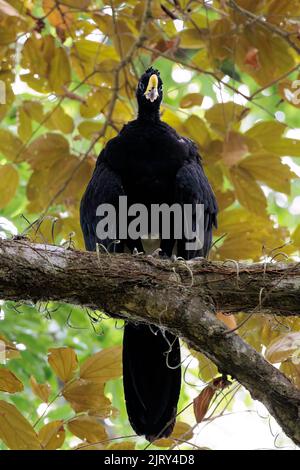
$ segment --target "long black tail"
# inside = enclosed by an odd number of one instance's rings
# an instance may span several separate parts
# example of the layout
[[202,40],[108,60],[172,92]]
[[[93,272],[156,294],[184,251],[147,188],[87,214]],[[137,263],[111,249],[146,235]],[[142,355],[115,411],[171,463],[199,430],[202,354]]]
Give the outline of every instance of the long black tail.
[[125,397],[128,416],[132,427],[138,435],[143,435],[151,442],[158,437],[166,437],[171,434],[174,426],[181,383],[180,352],[179,339],[167,332],[163,335],[160,329],[146,325],[135,325],[127,323],[124,330],[123,349],[123,377]]

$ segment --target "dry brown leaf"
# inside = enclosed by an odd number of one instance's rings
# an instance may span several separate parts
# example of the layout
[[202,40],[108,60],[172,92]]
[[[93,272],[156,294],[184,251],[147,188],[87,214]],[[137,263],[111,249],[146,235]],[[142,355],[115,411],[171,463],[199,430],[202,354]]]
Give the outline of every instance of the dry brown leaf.
[[114,346],[116,347],[107,348],[95,354],[90,357],[81,365],[80,370],[80,377],[84,379],[92,381],[96,383],[102,383],[112,379],[119,378],[122,374],[122,348],[119,346]]
[[10,450],[40,450],[41,448],[37,435],[30,423],[25,419],[15,406],[0,399],[0,438]]
[[280,363],[295,356],[300,353],[300,332],[293,332],[282,335],[271,342],[266,349],[265,356],[268,361],[272,363]]
[[14,393],[22,391],[24,387],[22,383],[11,371],[7,369],[1,368],[0,371],[0,391],[2,391],[10,393]]
[[78,362],[76,354],[74,350],[70,348],[50,348],[49,351],[48,360],[49,364],[55,373],[63,382],[67,382],[74,377],[74,375],[78,366]]
[[48,423],[41,428],[38,434],[38,438],[40,442],[43,449],[46,450],[55,450],[59,448],[63,445],[65,438],[65,432],[63,422],[62,420],[57,420],[52,422]]
[[50,392],[51,394],[51,389],[49,385],[50,384],[39,384],[34,377],[35,376],[31,376],[30,379],[30,384],[33,391],[35,395],[43,401],[43,402],[48,403]]
[[105,427],[101,424],[100,420],[93,416],[83,415],[84,416],[79,416],[73,419],[68,422],[68,427],[69,431],[79,438],[88,442],[89,443],[96,443],[107,440],[108,436],[106,432]]
[[110,402],[108,398],[104,396],[104,383],[98,383],[88,380],[83,379],[81,378],[66,384],[62,392],[66,400],[70,402],[71,405],[76,412],[91,411],[100,415],[102,411],[107,409],[110,405]]

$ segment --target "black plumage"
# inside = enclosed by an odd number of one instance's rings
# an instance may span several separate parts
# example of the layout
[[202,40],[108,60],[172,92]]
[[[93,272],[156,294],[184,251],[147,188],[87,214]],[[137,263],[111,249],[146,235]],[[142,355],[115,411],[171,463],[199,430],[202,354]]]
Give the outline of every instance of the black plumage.
[[[214,194],[204,173],[199,154],[195,145],[190,139],[179,136],[175,130],[161,120],[159,110],[162,97],[162,82],[158,71],[150,68],[142,76],[137,87],[138,115],[137,119],[126,124],[118,135],[109,141],[98,158],[95,170],[81,202],[80,218],[87,250],[96,250],[96,243],[102,244],[110,251],[122,252],[126,249],[144,251],[143,240],[121,240],[117,245],[112,238],[97,239],[96,226],[99,219],[96,215],[96,209],[100,204],[109,203],[118,209],[119,196],[126,195],[128,199],[128,206],[135,203],[144,204],[149,210],[152,204],[192,204],[194,209],[197,204],[204,204],[204,243],[202,249],[187,251],[185,238],[176,241],[172,235],[173,226],[169,239],[160,240],[161,254],[170,256],[174,253],[186,259],[207,255],[211,246],[213,225],[216,225],[217,205]],[[169,436],[174,426],[181,380],[179,340],[174,335],[146,325],[135,325],[127,323],[124,330],[123,353],[123,378],[126,404],[130,423],[138,435],[145,435],[150,442],[157,437]],[[194,225],[197,211],[193,210]]]

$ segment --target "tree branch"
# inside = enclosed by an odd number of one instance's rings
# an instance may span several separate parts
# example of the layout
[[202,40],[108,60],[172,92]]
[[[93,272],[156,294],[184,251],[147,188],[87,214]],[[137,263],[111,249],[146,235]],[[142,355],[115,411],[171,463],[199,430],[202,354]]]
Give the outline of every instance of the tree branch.
[[217,308],[223,311],[246,311],[287,315],[300,315],[300,264],[238,264],[231,261],[226,263],[212,263],[205,260],[170,262],[145,256],[115,255],[81,252],[48,245],[31,244],[24,239],[10,241],[0,240],[0,297],[9,300],[52,300],[72,303],[95,309],[101,309],[110,315],[129,320],[155,324],[168,329],[185,340],[192,348],[203,353],[217,364],[220,371],[230,374],[249,390],[253,398],[260,400],[279,423],[285,432],[296,444],[300,445],[300,391],[277,369],[270,364],[238,335],[229,331],[226,326],[217,320],[214,313]]

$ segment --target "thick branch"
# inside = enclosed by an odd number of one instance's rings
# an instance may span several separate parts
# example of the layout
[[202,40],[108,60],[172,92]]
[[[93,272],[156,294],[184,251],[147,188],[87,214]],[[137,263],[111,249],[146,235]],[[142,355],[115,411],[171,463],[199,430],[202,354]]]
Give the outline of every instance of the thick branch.
[[97,254],[66,250],[60,247],[31,244],[22,239],[14,241],[0,241],[0,298],[14,300],[52,300],[68,302],[102,310],[111,315],[137,321],[156,324],[167,328],[184,339],[193,348],[203,353],[214,361],[221,371],[229,373],[248,389],[253,397],[261,401],[295,443],[300,444],[300,393],[281,372],[276,369],[235,333],[230,333],[226,327],[216,319],[214,312],[217,308],[226,311],[252,311],[287,315],[300,313],[300,264],[252,265],[238,265],[232,262],[224,263],[210,263],[204,260],[188,262],[178,261],[174,263],[143,256]]

